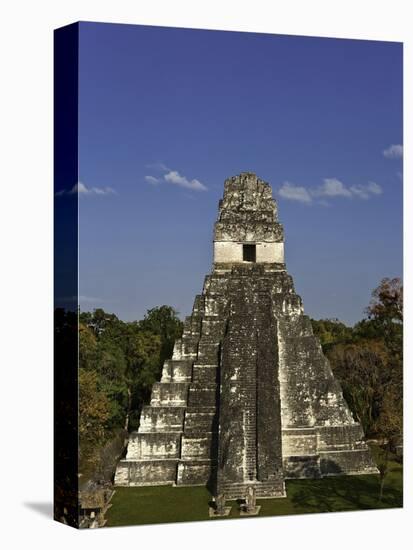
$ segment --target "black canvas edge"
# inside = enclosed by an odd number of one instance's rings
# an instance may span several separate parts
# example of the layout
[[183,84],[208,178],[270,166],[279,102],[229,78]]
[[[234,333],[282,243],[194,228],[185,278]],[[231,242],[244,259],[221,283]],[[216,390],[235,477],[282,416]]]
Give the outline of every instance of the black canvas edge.
[[78,311],[79,307],[78,284],[78,194],[76,185],[78,181],[78,154],[79,24],[76,23],[54,30],[54,520],[79,528],[78,481]]

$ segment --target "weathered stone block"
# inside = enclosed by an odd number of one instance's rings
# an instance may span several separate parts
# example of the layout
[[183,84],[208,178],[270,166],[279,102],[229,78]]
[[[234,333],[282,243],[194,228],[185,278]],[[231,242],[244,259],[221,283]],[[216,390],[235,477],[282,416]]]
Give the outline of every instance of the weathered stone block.
[[151,406],[186,406],[188,393],[188,383],[155,383],[152,390],[151,402]]
[[198,349],[199,336],[198,335],[188,334],[183,334],[182,339],[182,349],[185,357],[196,357]]
[[374,473],[378,473],[377,467],[372,460],[371,454],[368,448],[357,450],[347,450],[324,452],[320,452],[320,466],[322,476],[343,475],[365,474]]
[[181,433],[169,433],[159,432],[153,433],[149,432],[147,433],[133,432],[130,437],[126,459],[129,460],[138,460],[156,458],[156,459],[167,458],[178,458],[180,455]]
[[199,345],[198,355],[196,361],[199,364],[205,364],[209,365],[218,364],[219,358],[220,345],[219,341],[212,341],[209,339],[201,338]]
[[217,413],[214,407],[211,407],[212,410],[206,410],[205,407],[192,407],[187,409],[185,414],[184,427],[185,433],[202,432],[200,433],[216,432],[218,428],[218,422]]
[[283,465],[284,475],[286,479],[290,478],[295,479],[316,478],[321,477],[320,462],[319,455],[300,455],[296,456],[288,456],[283,458]]
[[283,430],[282,435],[282,441],[283,455],[284,457],[291,456],[308,456],[317,454],[318,444],[317,431],[314,429],[292,429],[288,430]]
[[192,384],[189,390],[188,406],[192,407],[193,406],[212,407],[216,406],[217,399],[218,393],[218,389],[217,385],[212,385],[206,386]]
[[139,433],[146,432],[182,432],[185,412],[185,407],[153,407],[147,406],[142,409],[140,420]]
[[192,377],[192,368],[193,360],[171,360],[166,360],[163,367],[161,383],[171,382],[190,382]]
[[200,384],[211,385],[218,383],[218,365],[204,365],[194,364],[193,369],[193,375],[192,380],[194,384],[202,385]]
[[177,485],[206,485],[211,477],[214,466],[212,460],[182,460],[178,462],[177,477]]
[[339,451],[345,449],[349,450],[366,449],[366,445],[364,441],[364,435],[361,426],[357,422],[352,424],[335,426],[330,426],[318,427],[318,447],[320,451]]
[[144,461],[134,461],[122,460],[118,465],[115,477],[115,485],[120,486],[134,486],[157,485],[169,485],[175,483],[177,472],[177,460],[160,460],[153,459]]
[[208,339],[215,343],[215,342],[219,341],[222,333],[223,325],[223,319],[213,316],[205,316],[205,317],[202,323],[202,334],[203,338]]
[[216,438],[212,438],[212,434],[208,434],[200,432],[198,435],[182,435],[181,459],[213,459],[216,452]]

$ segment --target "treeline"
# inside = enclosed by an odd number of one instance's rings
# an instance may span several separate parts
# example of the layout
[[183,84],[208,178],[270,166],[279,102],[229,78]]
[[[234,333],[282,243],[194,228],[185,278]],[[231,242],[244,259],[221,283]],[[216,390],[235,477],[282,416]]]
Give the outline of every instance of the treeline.
[[81,458],[86,459],[120,428],[134,429],[138,427],[139,415],[142,405],[148,401],[153,383],[160,379],[163,362],[172,355],[174,341],[182,335],[183,325],[174,309],[168,306],[161,306],[148,311],[143,320],[131,322],[123,322],[115,315],[98,308],[92,312],[82,312],[79,316],[79,429]]
[[361,423],[367,436],[387,440],[398,439],[402,433],[403,383],[403,291],[401,280],[397,278],[391,279],[387,278],[373,291],[371,301],[365,311],[367,317],[351,328],[336,320],[312,320],[314,333],[318,336],[335,374],[341,383],[344,396],[356,420]]
[[[80,313],[79,338],[79,423],[81,453],[88,455],[99,447],[119,428],[137,429],[142,405],[148,402],[153,382],[159,381],[164,360],[171,357],[175,339],[181,337],[183,325],[173,308],[166,305],[149,310],[142,321],[123,322],[114,315],[101,309]],[[367,436],[389,440],[400,436],[402,429],[402,351],[403,289],[400,279],[384,279],[374,291],[364,319],[351,328],[336,319],[312,320],[314,333],[318,336],[335,374],[342,386],[344,396],[356,420],[361,423]]]

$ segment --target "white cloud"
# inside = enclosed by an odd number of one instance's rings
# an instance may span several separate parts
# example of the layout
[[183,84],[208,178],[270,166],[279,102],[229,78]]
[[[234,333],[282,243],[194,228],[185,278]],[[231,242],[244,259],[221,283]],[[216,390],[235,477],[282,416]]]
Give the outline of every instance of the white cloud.
[[78,193],[81,194],[87,194],[90,192],[88,188],[81,182],[78,182],[78,183],[74,185],[70,192],[72,194]]
[[[113,188],[109,187],[93,187],[89,188],[80,182],[79,183],[78,188],[78,192],[83,194],[92,195],[107,195],[116,194],[115,190]],[[82,188],[80,191],[80,186],[82,186]]]
[[307,188],[303,186],[298,186],[289,182],[284,182],[278,192],[281,197],[289,200],[293,200],[309,204],[312,203],[314,198],[319,199],[321,196],[321,200],[316,200],[317,204],[321,204],[325,206],[329,205],[324,198],[357,198],[366,200],[375,195],[379,195],[383,192],[381,186],[375,182],[371,181],[364,185],[355,185],[348,187],[342,182],[336,178],[325,178],[322,185],[314,188]]
[[400,144],[392,144],[386,149],[382,152],[384,157],[386,158],[393,159],[402,158],[403,156],[403,146]]
[[371,181],[366,185],[354,185],[350,187],[350,191],[352,192],[353,196],[363,199],[369,199],[373,195],[379,195],[383,193],[382,189],[380,185],[372,181]]
[[78,194],[79,196],[84,195],[105,195],[116,194],[115,190],[110,187],[88,187],[83,183],[79,181],[78,183],[73,186],[70,190],[62,190],[56,193],[56,196],[69,195],[73,195]]
[[351,193],[359,198],[363,199],[367,199],[369,198],[369,194],[365,187],[366,186],[359,185],[355,185],[350,187]]
[[307,204],[312,202],[312,199],[308,191],[305,187],[295,185],[289,182],[284,182],[278,192],[280,196],[288,200],[294,200],[300,202],[307,203]]
[[186,177],[181,175],[178,171],[171,170],[167,173],[164,176],[165,181],[185,188],[197,191],[206,191],[207,187],[202,183],[199,180],[195,179],[190,180]]
[[372,194],[376,194],[378,195],[383,193],[381,186],[375,182],[371,181],[370,181],[367,186],[368,191]]
[[336,178],[325,178],[323,184],[317,188],[310,191],[313,196],[338,197],[351,197],[352,195],[351,191],[339,180]]
[[105,195],[112,194],[116,194],[115,190],[109,187],[101,188],[97,187],[93,187],[89,190],[89,194]]
[[155,177],[150,175],[148,175],[144,177],[145,181],[153,185],[156,185],[161,181],[160,178]]
[[207,186],[197,179],[190,180],[185,176],[181,175],[178,171],[169,168],[161,162],[154,163],[146,165],[146,167],[159,172],[163,172],[163,176],[159,176],[147,175],[144,177],[145,181],[153,185],[161,183],[162,179],[167,182],[194,191],[207,191]]

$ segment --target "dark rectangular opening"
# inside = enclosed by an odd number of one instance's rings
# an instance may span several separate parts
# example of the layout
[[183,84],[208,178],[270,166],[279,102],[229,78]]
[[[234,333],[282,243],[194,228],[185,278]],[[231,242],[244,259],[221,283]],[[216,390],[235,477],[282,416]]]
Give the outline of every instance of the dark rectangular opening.
[[244,244],[243,247],[243,261],[254,262],[256,262],[256,245],[254,244]]

